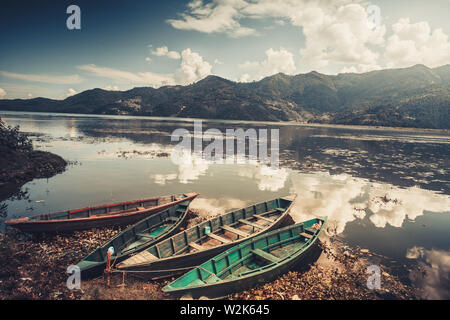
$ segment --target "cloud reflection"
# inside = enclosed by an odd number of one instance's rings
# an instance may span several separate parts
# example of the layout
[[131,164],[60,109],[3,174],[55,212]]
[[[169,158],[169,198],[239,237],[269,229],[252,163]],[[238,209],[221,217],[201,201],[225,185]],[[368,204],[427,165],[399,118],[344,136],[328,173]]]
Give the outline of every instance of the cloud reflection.
[[422,247],[416,247],[416,246],[407,250],[406,257],[409,259],[419,259],[419,270],[414,270],[410,272],[410,279],[420,290],[422,298],[427,299],[450,299],[450,251],[439,250],[435,249],[428,250]]
[[337,234],[344,232],[346,224],[357,219],[362,219],[368,214],[370,220],[376,227],[383,228],[388,224],[395,227],[401,227],[405,219],[415,220],[419,216],[423,215],[425,210],[435,212],[447,212],[450,207],[450,197],[436,192],[415,187],[407,188],[400,188],[390,184],[373,183],[365,179],[356,178],[346,175],[332,175],[328,173],[312,174],[297,174],[291,175],[292,185],[291,192],[297,194],[292,215],[295,221],[301,221],[320,216],[328,216],[330,225]]

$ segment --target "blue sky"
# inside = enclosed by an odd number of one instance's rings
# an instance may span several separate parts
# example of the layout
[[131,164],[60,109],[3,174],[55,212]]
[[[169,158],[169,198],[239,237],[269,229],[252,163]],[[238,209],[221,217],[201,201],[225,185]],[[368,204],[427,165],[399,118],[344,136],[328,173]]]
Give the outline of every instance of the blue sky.
[[[154,86],[192,83],[212,73],[236,81],[253,81],[278,72],[290,74],[305,73],[314,70],[329,74],[344,72],[363,72],[387,68],[405,67],[419,63],[432,67],[450,63],[450,21],[448,17],[450,1],[389,0],[358,1],[346,0],[282,0],[145,1],[16,1],[2,5],[0,16],[0,32],[3,43],[0,55],[0,98],[24,98],[41,96],[59,99],[95,87],[117,90],[125,90],[137,86]],[[66,8],[73,3],[81,8],[81,30],[68,30],[66,26]]]

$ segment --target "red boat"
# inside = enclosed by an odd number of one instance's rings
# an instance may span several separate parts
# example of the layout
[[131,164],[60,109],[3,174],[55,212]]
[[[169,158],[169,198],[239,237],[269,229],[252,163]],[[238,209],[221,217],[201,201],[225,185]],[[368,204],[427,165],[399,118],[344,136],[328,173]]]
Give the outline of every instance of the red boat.
[[187,193],[180,195],[173,195],[130,201],[103,205],[80,209],[42,214],[34,216],[8,220],[4,222],[7,225],[28,233],[57,232],[64,232],[89,229],[133,224],[152,214],[156,213],[187,200],[192,200],[200,194],[198,193]]

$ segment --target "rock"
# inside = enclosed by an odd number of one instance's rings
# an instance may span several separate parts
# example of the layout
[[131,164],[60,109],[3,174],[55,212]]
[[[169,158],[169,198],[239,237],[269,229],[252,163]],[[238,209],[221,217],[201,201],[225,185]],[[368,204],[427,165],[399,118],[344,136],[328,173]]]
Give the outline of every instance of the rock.
[[192,296],[188,294],[184,295],[179,299],[182,300],[193,300]]
[[295,295],[291,297],[291,300],[300,300],[300,299],[298,295]]
[[198,300],[211,300],[209,298],[205,296],[201,296]]
[[361,249],[360,252],[363,253],[369,253],[369,250],[367,249]]
[[382,272],[382,275],[386,277],[390,277],[390,275],[386,272]]

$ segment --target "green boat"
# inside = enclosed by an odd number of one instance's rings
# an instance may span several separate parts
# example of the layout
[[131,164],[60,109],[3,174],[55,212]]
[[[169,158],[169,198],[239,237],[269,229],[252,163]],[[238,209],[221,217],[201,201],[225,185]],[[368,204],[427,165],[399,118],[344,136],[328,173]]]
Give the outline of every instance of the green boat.
[[180,297],[184,295],[189,295],[194,298],[204,296],[211,299],[224,297],[232,293],[243,291],[276,279],[281,275],[287,272],[297,265],[310,262],[313,252],[312,248],[324,226],[327,218],[318,218],[272,231],[253,238],[233,247],[198,266],[166,286],[161,290],[176,297]]
[[86,279],[102,275],[107,263],[107,252],[111,251],[111,264],[117,263],[147,248],[177,232],[186,220],[188,207],[191,201],[200,194],[197,193],[187,193],[180,196],[178,204],[174,205],[163,211],[158,212],[132,225],[112,238],[87,256],[76,265],[80,268],[82,279]]
[[166,277],[186,272],[222,252],[244,241],[269,231],[277,229],[291,223],[289,213],[292,206],[294,196],[289,196],[269,200],[242,208],[238,210],[234,210],[212,218],[178,233],[136,254],[116,265],[117,269],[121,271],[134,272],[136,276],[149,279]]

